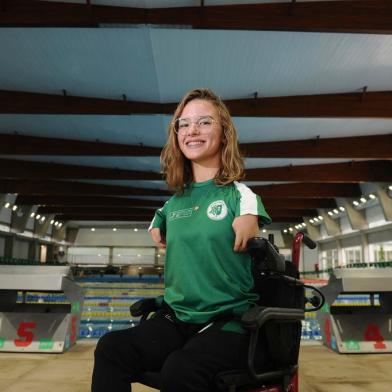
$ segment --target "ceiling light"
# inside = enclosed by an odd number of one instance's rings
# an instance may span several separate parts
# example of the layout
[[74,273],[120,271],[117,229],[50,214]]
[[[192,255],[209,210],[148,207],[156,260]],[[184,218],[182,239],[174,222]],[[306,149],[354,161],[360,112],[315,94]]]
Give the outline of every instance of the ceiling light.
[[44,215],[41,219],[42,222],[44,222],[46,218]]
[[388,189],[391,191],[392,191],[392,185],[389,185]]
[[116,232],[117,230],[117,228],[113,228],[113,231]]
[[141,254],[137,254],[137,257],[141,257]]
[[359,202],[357,201],[353,201],[353,205],[356,206],[360,205],[359,204]]
[[34,218],[35,214],[34,212],[32,213],[31,213],[30,217],[33,218]]
[[138,228],[134,228],[134,232],[137,232],[138,230]]
[[373,200],[376,199],[376,195],[372,194],[367,195],[369,196],[369,198]]
[[307,226],[306,223],[302,223],[302,227],[306,227]]
[[322,221],[323,219],[324,218],[320,215],[319,217],[318,215],[318,219]]
[[54,225],[57,226],[58,226],[59,222],[57,221],[55,221]]
[[99,254],[98,253],[98,257],[101,257],[103,255]]
[[119,254],[116,256],[120,257],[123,255]]
[[315,222],[318,222],[319,220],[316,216],[314,219]]
[[283,232],[286,233],[289,231],[286,229],[284,229]]
[[345,209],[342,205],[341,207],[340,205],[339,210],[343,212],[344,210],[345,212]]
[[52,219],[50,222],[50,224],[54,224],[55,221]]
[[91,231],[94,232],[95,230],[95,228],[91,228]]
[[332,211],[328,211],[328,215],[331,216],[333,216],[333,212]]
[[367,199],[365,197],[361,197],[360,200],[362,203],[366,203]]
[[12,207],[13,212],[14,211],[16,211],[18,207],[15,205]]
[[38,214],[36,217],[36,218],[38,221],[41,217],[42,216]]
[[335,214],[339,214],[339,210],[337,209],[333,209],[333,213]]
[[62,227],[62,225],[64,224],[60,223],[58,224],[58,228]]
[[313,224],[315,222],[313,221],[315,220],[311,219],[308,221]]
[[4,207],[7,208],[9,208],[11,204],[8,202],[6,203],[5,203]]

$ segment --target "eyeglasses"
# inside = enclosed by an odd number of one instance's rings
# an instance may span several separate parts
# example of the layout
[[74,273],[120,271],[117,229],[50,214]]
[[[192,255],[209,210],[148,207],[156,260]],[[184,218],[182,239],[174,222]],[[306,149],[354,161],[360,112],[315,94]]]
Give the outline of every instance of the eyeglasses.
[[210,116],[203,116],[194,121],[190,118],[178,118],[174,123],[174,129],[176,133],[182,136],[187,134],[190,130],[193,123],[197,130],[201,133],[205,134],[211,132],[214,123],[219,122]]

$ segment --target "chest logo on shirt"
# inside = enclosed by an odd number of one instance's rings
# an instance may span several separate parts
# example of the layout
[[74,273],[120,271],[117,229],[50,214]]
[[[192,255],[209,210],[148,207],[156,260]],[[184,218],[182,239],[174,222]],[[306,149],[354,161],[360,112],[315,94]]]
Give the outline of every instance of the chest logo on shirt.
[[207,211],[207,216],[212,220],[220,220],[224,219],[227,215],[228,211],[226,204],[223,200],[218,200],[213,202],[208,206]]
[[173,221],[179,219],[191,217],[193,209],[191,208],[186,208],[188,209],[184,209],[170,212],[169,215],[169,221]]

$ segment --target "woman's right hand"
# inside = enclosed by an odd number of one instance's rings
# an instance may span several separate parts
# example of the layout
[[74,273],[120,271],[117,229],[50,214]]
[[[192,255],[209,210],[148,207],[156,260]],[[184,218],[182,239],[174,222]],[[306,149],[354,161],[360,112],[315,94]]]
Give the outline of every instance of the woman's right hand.
[[150,233],[153,241],[156,245],[157,246],[162,248],[166,248],[166,242],[165,237],[161,232],[159,228],[154,228],[150,230]]

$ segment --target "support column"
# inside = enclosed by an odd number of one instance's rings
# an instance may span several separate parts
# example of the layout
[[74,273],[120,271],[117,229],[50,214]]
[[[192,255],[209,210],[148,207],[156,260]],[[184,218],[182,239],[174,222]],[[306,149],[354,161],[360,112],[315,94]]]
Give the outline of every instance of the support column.
[[53,262],[54,260],[54,245],[52,244],[48,244],[47,247],[46,262]]
[[386,221],[392,221],[392,199],[388,196],[388,192],[385,186],[379,185],[377,187],[377,195],[379,199],[380,205],[381,207]]
[[46,216],[44,221],[40,220],[35,220],[34,229],[34,234],[35,234],[40,237],[45,237],[45,236],[47,233],[50,225],[50,221],[52,220],[54,215],[49,215],[51,216]]
[[13,256],[14,238],[15,237],[10,235],[5,237],[4,258],[12,258]]
[[348,219],[353,230],[363,230],[368,228],[368,223],[366,217],[365,210],[359,210],[355,209],[351,202],[347,201],[344,206],[345,207]]
[[316,226],[311,223],[310,222],[310,218],[304,217],[304,221],[306,224],[306,229],[308,234],[312,239],[316,241],[320,239],[321,239],[321,233],[320,226]]
[[340,225],[340,221],[337,219],[335,220],[330,217],[325,211],[321,211],[321,216],[323,217],[323,221],[325,225],[327,232],[328,236],[335,236],[341,234]]
[[370,263],[370,255],[369,248],[368,235],[365,233],[361,233],[362,260],[363,263]]
[[18,208],[16,211],[12,211],[11,216],[11,222],[10,226],[12,230],[16,231],[21,233],[24,232],[32,210],[32,206],[25,205],[23,206],[18,206]]
[[66,237],[66,230],[65,223],[62,227],[58,228],[58,226],[53,226],[52,238],[57,241],[64,241]]
[[28,259],[31,260],[37,260],[38,258],[38,253],[37,249],[39,246],[39,245],[38,241],[31,241],[30,243],[29,241],[28,255]]
[[71,243],[75,243],[76,239],[78,234],[79,228],[67,228],[66,231],[66,241]]

